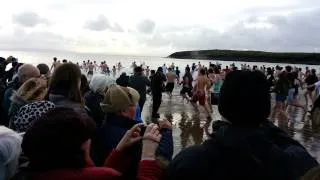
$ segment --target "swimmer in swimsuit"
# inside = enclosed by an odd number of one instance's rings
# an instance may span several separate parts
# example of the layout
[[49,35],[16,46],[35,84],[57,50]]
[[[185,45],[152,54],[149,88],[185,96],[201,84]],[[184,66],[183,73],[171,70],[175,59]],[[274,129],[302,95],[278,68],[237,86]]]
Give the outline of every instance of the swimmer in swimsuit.
[[199,100],[199,104],[204,107],[208,115],[208,118],[212,117],[211,116],[209,108],[206,102],[206,92],[210,89],[211,85],[210,79],[207,77],[206,73],[207,72],[203,69],[200,70],[200,75],[199,75],[195,86],[193,90],[193,96],[191,100],[191,102],[195,108],[197,108],[196,104]]

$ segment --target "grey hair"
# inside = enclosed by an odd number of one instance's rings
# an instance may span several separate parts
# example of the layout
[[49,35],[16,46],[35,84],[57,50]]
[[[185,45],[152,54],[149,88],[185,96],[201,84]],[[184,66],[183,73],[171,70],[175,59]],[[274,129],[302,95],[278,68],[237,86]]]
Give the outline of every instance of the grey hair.
[[3,126],[0,126],[0,180],[6,180],[12,178],[15,174],[17,170],[18,166],[18,161],[22,150],[21,151],[22,136],[12,130],[7,128]]
[[19,67],[17,74],[17,76],[20,82],[22,80],[24,76],[29,76],[27,75],[31,73],[30,72],[34,71],[38,71],[39,73],[40,75],[40,73],[39,69],[31,64],[23,64],[23,65]]
[[99,74],[94,74],[92,78],[89,85],[90,88],[93,92],[98,93],[102,95],[103,95],[104,92],[107,87],[112,84],[115,84],[115,81],[109,77],[105,76],[107,75]]

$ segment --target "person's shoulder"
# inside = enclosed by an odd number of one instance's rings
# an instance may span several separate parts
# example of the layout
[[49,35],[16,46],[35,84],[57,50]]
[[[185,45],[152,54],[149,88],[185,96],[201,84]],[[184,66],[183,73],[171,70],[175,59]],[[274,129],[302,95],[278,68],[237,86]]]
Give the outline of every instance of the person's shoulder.
[[[205,145],[201,144],[202,145],[195,145],[187,148],[181,151],[174,159],[172,163],[173,165],[178,163],[180,168],[184,167],[195,166],[193,167],[198,167],[199,165],[203,165],[208,160],[209,154],[208,154],[209,152]],[[214,153],[212,152],[210,151],[210,153]],[[191,162],[193,163],[188,163]]]
[[112,168],[100,167],[90,167],[82,170],[82,173],[84,177],[88,177],[88,179],[97,179],[101,180],[107,178],[114,178],[122,176],[120,175],[122,174]]
[[185,149],[180,152],[174,159],[170,164],[167,171],[167,179],[193,179],[197,177],[197,178],[202,179],[206,177],[218,168],[218,167],[215,165],[219,163],[212,163],[220,160],[218,159],[214,159],[212,155],[213,151],[208,151],[206,147],[202,144],[203,145],[196,145]]

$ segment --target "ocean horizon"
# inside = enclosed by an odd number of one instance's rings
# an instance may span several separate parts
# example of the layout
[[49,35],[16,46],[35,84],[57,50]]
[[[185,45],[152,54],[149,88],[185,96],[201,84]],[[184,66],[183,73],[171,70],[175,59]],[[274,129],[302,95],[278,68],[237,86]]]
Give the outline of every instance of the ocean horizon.
[[256,62],[227,61],[217,59],[213,60],[197,59],[177,59],[165,57],[145,55],[120,55],[97,53],[79,53],[75,52],[43,51],[29,51],[0,50],[0,57],[5,57],[13,56],[17,58],[19,62],[25,63],[29,63],[35,65],[40,63],[44,63],[51,67],[53,61],[53,57],[57,57],[61,62],[64,58],[74,63],[78,63],[80,64],[84,61],[90,60],[91,61],[96,61],[99,65],[101,61],[106,61],[109,66],[116,66],[120,61],[124,68],[129,68],[134,61],[139,65],[144,64],[152,69],[156,69],[156,68],[165,64],[168,66],[173,63],[177,66],[182,70],[188,65],[190,66],[194,63],[198,64],[199,61],[203,65],[208,66],[210,62],[213,63],[220,63],[223,67],[228,66],[233,63],[238,67],[242,64],[246,64],[251,66],[255,65],[260,66],[273,67],[277,65],[283,66],[290,65],[302,68],[304,69],[307,66],[311,68],[314,68],[319,71],[319,65],[297,64],[278,63]]

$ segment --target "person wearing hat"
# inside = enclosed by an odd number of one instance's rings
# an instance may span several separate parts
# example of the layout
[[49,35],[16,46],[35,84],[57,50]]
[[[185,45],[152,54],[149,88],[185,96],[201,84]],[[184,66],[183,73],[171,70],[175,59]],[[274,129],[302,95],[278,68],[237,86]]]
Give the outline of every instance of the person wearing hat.
[[167,173],[168,175],[167,180],[195,179],[236,179],[240,177],[244,179],[299,179],[310,169],[318,165],[318,163],[299,142],[291,138],[288,134],[277,127],[267,119],[270,113],[271,103],[268,83],[264,74],[258,71],[251,72],[247,71],[233,71],[228,74],[221,88],[220,93],[218,110],[222,117],[222,121],[217,121],[212,124],[212,133],[207,140],[200,145],[193,146],[181,151],[170,164]]
[[161,67],[159,67],[155,75],[153,77],[152,75],[151,83],[151,87],[153,102],[152,113],[152,117],[155,118],[159,118],[160,116],[158,113],[158,111],[160,107],[162,99],[162,93],[164,90],[164,82],[168,80],[167,79],[163,72],[163,68]]
[[[96,165],[99,166],[103,165],[105,158],[109,155],[113,148],[115,148],[127,131],[137,124],[138,122],[134,120],[138,103],[140,97],[138,92],[132,88],[128,87],[124,87],[117,85],[110,85],[104,94],[104,98],[100,105],[101,105],[101,108],[106,114],[103,125],[99,128],[97,136],[92,140],[93,148],[93,158]],[[160,128],[160,132],[162,136],[158,149],[157,156],[161,156],[170,161],[173,153],[172,130],[166,126],[166,128]],[[142,144],[141,142],[134,145],[128,150],[128,154],[130,158],[130,167],[124,173],[124,179],[135,179],[137,170],[139,164],[141,153]]]

